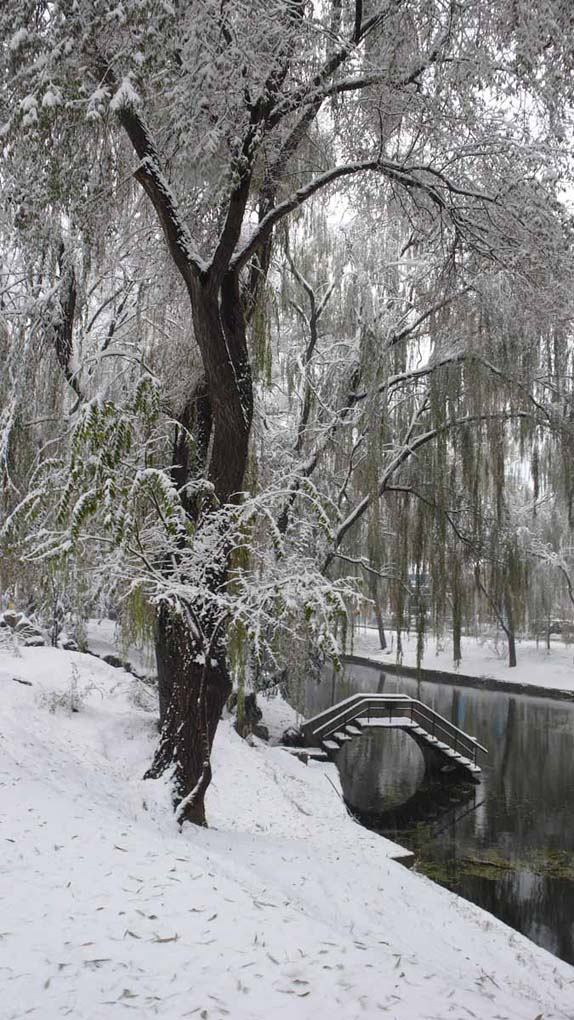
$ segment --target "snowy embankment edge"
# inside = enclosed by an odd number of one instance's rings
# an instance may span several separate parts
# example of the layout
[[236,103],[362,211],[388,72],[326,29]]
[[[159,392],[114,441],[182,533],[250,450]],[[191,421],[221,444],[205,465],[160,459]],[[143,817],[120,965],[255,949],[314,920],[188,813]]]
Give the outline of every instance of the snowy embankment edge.
[[391,674],[402,675],[425,681],[490,690],[570,701],[574,700],[574,665],[571,646],[555,644],[550,651],[538,647],[534,641],[524,640],[518,646],[518,666],[511,669],[503,663],[500,654],[492,643],[471,638],[465,638],[463,653],[463,671],[453,668],[451,642],[447,639],[443,646],[438,646],[434,657],[436,665],[429,668],[423,663],[420,668],[416,664],[416,641],[408,635],[402,635],[403,652],[401,661],[397,662],[392,649],[381,650],[375,628],[361,626],[355,634],[352,649],[343,657],[346,662],[385,670]]
[[344,656],[342,661],[359,665],[383,668],[388,673],[456,686],[470,686],[486,690],[495,690],[513,693],[519,693],[559,700],[574,701],[574,690],[540,686],[526,682],[501,680],[491,676],[485,675],[478,676],[411,666],[388,662],[383,659],[353,653]]

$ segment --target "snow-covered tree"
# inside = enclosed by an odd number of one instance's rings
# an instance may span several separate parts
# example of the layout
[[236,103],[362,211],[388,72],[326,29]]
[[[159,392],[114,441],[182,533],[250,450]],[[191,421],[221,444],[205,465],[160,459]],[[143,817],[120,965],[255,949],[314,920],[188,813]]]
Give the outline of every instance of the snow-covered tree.
[[[128,0],[87,5],[67,0],[7,0],[0,14],[2,45],[0,86],[6,338],[12,383],[3,410],[0,456],[9,485],[11,452],[40,345],[50,347],[70,390],[73,442],[65,444],[69,502],[40,501],[41,479],[11,522],[46,511],[38,552],[62,546],[58,529],[67,526],[72,547],[108,498],[112,551],[129,535],[154,607],[163,732],[153,772],[173,766],[179,818],[203,823],[211,743],[231,686],[225,645],[233,611],[220,613],[222,594],[231,592],[245,511],[254,416],[254,369],[267,345],[265,319],[277,229],[309,215],[325,195],[332,205],[328,231],[336,233],[344,209],[367,209],[371,251],[381,236],[381,260],[371,288],[346,274],[339,303],[329,300],[330,277],[316,294],[292,242],[286,262],[311,305],[300,317],[307,335],[298,380],[302,399],[289,477],[257,509],[273,522],[278,562],[286,539],[296,548],[301,499],[322,519],[312,475],[321,461],[334,482],[325,495],[340,512],[334,530],[323,521],[322,568],[328,571],[360,519],[374,510],[401,468],[424,448],[443,449],[445,434],[483,422],[531,415],[509,389],[508,406],[487,411],[479,396],[493,386],[461,387],[460,368],[481,329],[485,290],[497,286],[516,302],[534,285],[546,294],[568,259],[568,236],[556,193],[566,171],[572,25],[566,0],[525,1],[373,0],[195,0],[187,5]],[[358,340],[339,361],[330,357],[335,399],[312,416],[318,319],[347,307]],[[348,470],[322,453],[337,444],[340,422],[353,421],[341,460],[353,464],[369,446],[367,492],[349,500]],[[149,357],[168,364],[170,406],[158,404]],[[467,323],[461,343],[450,335],[449,313],[458,303],[457,328]],[[427,359],[415,364],[405,339],[430,347]],[[171,434],[137,418],[152,412],[170,421]],[[150,521],[139,500],[156,515],[153,535],[140,535]],[[382,450],[385,462],[375,476],[371,470]],[[513,334],[508,366],[522,337]],[[487,360],[479,343],[474,365]],[[51,472],[42,452],[39,471]],[[113,355],[112,379],[104,368]]]

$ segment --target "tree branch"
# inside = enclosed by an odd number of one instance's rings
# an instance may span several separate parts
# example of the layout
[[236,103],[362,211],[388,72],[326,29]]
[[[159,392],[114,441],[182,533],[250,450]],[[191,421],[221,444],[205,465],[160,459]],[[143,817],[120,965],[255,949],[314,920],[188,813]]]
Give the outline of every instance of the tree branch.
[[[403,464],[421,448],[433,440],[440,434],[465,425],[490,420],[497,420],[508,421],[517,418],[532,418],[531,413],[524,411],[507,411],[498,413],[487,413],[480,415],[468,415],[428,430],[412,440],[408,434],[407,440],[385,470],[377,486],[377,497],[380,498],[384,493],[390,480]],[[373,494],[369,493],[357,504],[338,528],[334,538],[333,550],[327,554],[323,570],[327,569],[346,534],[366,512],[373,500]],[[413,431],[411,425],[409,432]]]
[[[308,103],[315,103],[319,98],[321,103],[326,96],[321,87],[338,69],[345,62],[356,47],[379,25],[389,13],[389,8],[372,16],[362,24],[357,38],[354,33],[352,38],[328,57],[324,64],[311,81],[301,86],[288,96],[272,111],[268,122],[270,127],[274,127],[287,115],[299,109]],[[392,6],[402,3],[404,0],[393,0]]]
[[52,323],[52,330],[55,353],[59,364],[68,383],[75,393],[79,400],[84,400],[77,376],[72,367],[73,343],[73,330],[77,296],[77,289],[74,268],[62,242],[58,255],[58,261],[60,272],[60,289],[58,297],[59,310],[56,321]]
[[392,181],[409,190],[422,191],[442,213],[449,212],[454,223],[457,223],[456,209],[449,209],[448,201],[441,191],[473,198],[482,201],[496,202],[496,199],[484,194],[466,189],[462,190],[441,177],[440,185],[421,179],[420,171],[426,172],[426,168],[413,168],[382,159],[374,159],[347,164],[332,168],[319,175],[295,192],[288,198],[274,207],[263,217],[247,243],[231,259],[230,266],[233,270],[241,269],[255,252],[268,240],[277,224],[288,215],[319,191],[341,178],[364,172],[378,172]]
[[192,239],[180,213],[162,168],[157,148],[148,128],[143,119],[133,106],[123,105],[118,111],[118,118],[126,132],[140,161],[134,175],[150,199],[155,209],[164,232],[171,255],[186,285],[190,285],[192,274],[203,276],[208,268],[196,251]]

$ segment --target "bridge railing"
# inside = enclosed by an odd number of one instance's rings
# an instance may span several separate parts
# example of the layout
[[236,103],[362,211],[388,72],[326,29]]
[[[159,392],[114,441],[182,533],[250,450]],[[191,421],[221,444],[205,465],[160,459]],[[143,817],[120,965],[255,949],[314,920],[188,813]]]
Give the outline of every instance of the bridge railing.
[[403,703],[412,701],[410,697],[402,695],[366,695],[362,693],[357,693],[324,710],[305,722],[301,728],[305,736],[314,736],[323,739],[341,727],[365,714],[365,708],[372,702],[383,697],[386,703]]
[[487,754],[487,749],[470,736],[441,715],[418,700],[405,695],[363,694],[359,693],[325,710],[303,724],[302,731],[306,739],[319,741],[327,739],[346,725],[356,720],[366,718],[367,722],[382,718],[405,718],[424,729],[426,733],[445,743],[454,750],[462,754],[476,764],[479,752]]

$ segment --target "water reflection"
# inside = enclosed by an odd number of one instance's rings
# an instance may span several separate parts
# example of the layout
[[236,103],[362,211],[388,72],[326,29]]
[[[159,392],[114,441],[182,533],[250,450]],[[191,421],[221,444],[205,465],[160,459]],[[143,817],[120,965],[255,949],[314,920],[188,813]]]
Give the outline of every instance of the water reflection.
[[362,736],[343,747],[337,758],[345,800],[356,810],[366,813],[380,812],[382,804],[388,810],[412,798],[423,779],[425,768],[422,751],[411,737],[402,730],[367,730]]
[[480,786],[473,789],[424,783],[421,752],[408,734],[393,730],[373,731],[345,746],[338,761],[345,798],[369,823],[390,834],[400,833],[399,842],[416,850],[422,871],[482,906],[567,961],[574,962],[574,704],[500,692],[446,685],[388,674],[375,667],[348,665],[345,675],[333,674],[306,689],[303,711],[307,717],[356,692],[404,693],[420,699],[489,748]]

